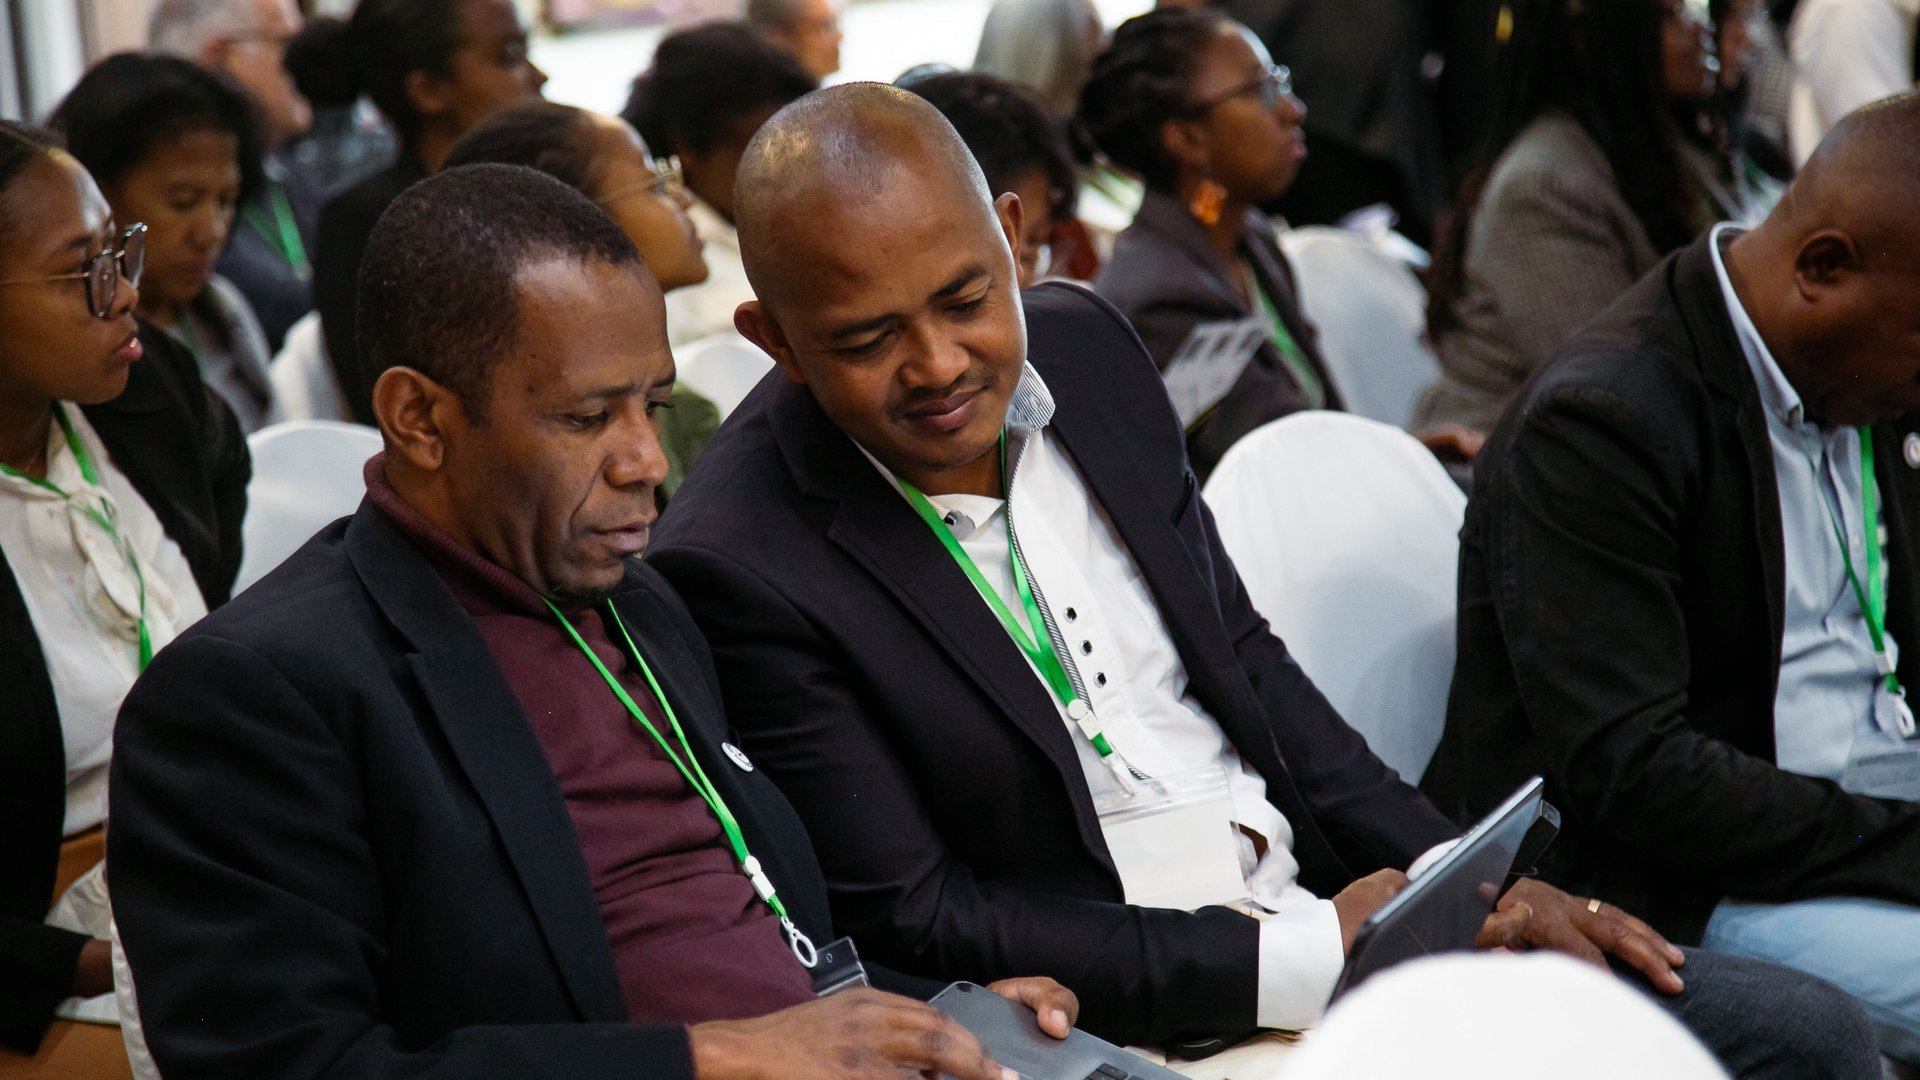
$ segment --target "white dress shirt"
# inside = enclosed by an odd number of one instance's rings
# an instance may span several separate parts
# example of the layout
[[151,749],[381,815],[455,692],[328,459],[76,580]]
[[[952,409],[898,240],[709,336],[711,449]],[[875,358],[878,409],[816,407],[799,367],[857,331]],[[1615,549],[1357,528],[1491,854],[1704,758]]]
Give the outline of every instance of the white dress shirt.
[[[1256,1021],[1262,1027],[1296,1031],[1314,1025],[1325,1008],[1346,959],[1337,910],[1299,885],[1291,824],[1266,798],[1266,780],[1245,763],[1218,723],[1190,693],[1186,671],[1147,584],[1104,509],[1093,499],[1078,469],[1047,429],[1054,403],[1036,371],[1026,367],[1009,411],[1008,451],[1017,531],[1030,579],[1057,621],[1070,653],[1062,662],[1077,664],[1093,708],[1115,750],[1148,775],[1168,776],[1218,765],[1226,773],[1237,826],[1264,839],[1264,854],[1244,834],[1240,841],[1241,866],[1261,913]],[[1013,580],[1003,500],[962,494],[926,496],[1016,618],[1022,609]],[[1090,792],[1096,797],[1117,790],[1117,780],[1054,698],[1061,720],[1073,738]],[[898,488],[898,481],[875,460],[876,467]],[[1217,903],[1235,903],[1245,896],[1221,896]]]
[[696,198],[687,212],[704,244],[702,255],[710,273],[705,281],[673,290],[665,296],[669,342],[676,347],[718,334],[735,332],[734,312],[741,303],[756,299],[742,262],[737,231],[734,225],[703,200]]
[[[1836,540],[1829,508],[1839,515],[1857,572],[1865,574],[1861,457],[1855,428],[1824,429],[1807,417],[1801,397],[1782,372],[1734,290],[1723,260],[1724,247],[1745,230],[1727,223],[1715,226],[1710,246],[1723,297],[1759,393],[1768,426],[1780,503],[1785,573],[1784,626],[1775,707],[1776,764],[1787,771],[1839,781],[1855,749],[1898,747],[1900,740],[1879,730],[1873,718],[1881,680],[1871,637]],[[1899,650],[1889,631],[1884,640],[1895,658]],[[1882,562],[1883,580],[1891,570]]]
[[1915,26],[1920,13],[1920,0],[1801,0],[1788,29],[1788,48],[1795,71],[1788,120],[1791,149],[1797,165],[1804,163],[1825,135],[1840,119],[1861,106],[1914,87]]
[[[139,672],[138,625],[140,585],[144,581],[149,637],[156,651],[205,613],[205,605],[185,558],[128,478],[112,463],[105,448],[79,409],[60,404],[102,480],[102,487],[88,485],[58,423],[50,429],[46,478],[74,498],[68,501],[27,480],[0,472],[0,544],[43,652],[61,722],[67,773],[67,809],[63,833],[69,837],[101,823],[106,816],[106,785],[114,722],[122,700]],[[138,565],[138,577],[119,544],[84,511],[88,505],[111,517]]]

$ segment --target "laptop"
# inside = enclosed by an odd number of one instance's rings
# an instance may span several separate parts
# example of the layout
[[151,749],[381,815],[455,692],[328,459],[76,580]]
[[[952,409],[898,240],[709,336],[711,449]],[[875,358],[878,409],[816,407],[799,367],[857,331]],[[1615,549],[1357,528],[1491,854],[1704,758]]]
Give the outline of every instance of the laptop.
[[1397,964],[1431,954],[1473,949],[1482,926],[1518,872],[1528,870],[1558,829],[1558,813],[1543,800],[1544,780],[1537,775],[1517,790],[1411,884],[1370,917],[1359,930],[1333,994],[1334,1001],[1376,973]]
[[932,999],[931,1004],[951,1016],[975,1035],[1000,1065],[1016,1071],[1023,1080],[1185,1080],[1179,1074],[1075,1028],[1063,1041],[1041,1031],[1034,1011],[971,982],[956,982]]

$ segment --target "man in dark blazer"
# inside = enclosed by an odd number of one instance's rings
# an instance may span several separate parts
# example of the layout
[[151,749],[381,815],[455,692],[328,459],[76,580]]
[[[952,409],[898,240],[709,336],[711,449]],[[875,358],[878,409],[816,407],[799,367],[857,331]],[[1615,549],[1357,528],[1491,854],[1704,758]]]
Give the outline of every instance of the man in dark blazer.
[[[57,877],[66,809],[66,762],[60,713],[43,646],[16,578],[0,552],[0,741],[0,868],[0,1006],[0,1047],[29,1052],[39,1043],[59,1003],[76,991],[76,962],[92,938],[44,924]],[[128,369],[126,390],[112,401],[83,408],[86,419],[187,560],[208,609],[227,601],[241,558],[240,536],[250,465],[244,438],[230,410],[202,384],[195,359],[169,336],[142,324],[143,358]]]
[[[895,1080],[903,1067],[980,1080],[1004,1076],[966,1031],[924,1004],[864,989],[815,1001],[803,954],[832,937],[823,886],[806,835],[785,800],[729,739],[708,653],[673,591],[632,555],[645,545],[666,463],[651,420],[674,382],[660,293],[624,233],[581,195],[527,168],[476,166],[451,170],[399,196],[373,233],[360,297],[365,354],[385,369],[373,396],[388,450],[367,463],[368,499],[353,517],[329,526],[286,564],[157,657],[125,704],[113,768],[108,880],[146,1044],[168,1080],[202,1077],[843,1077]],[[1000,989],[1034,1005],[1061,1036],[1074,1005],[1055,983],[1030,979]]]
[[[810,826],[840,924],[887,964],[936,978],[994,978],[999,971],[1043,970],[1079,994],[1089,1030],[1134,1044],[1230,1038],[1258,1027],[1308,1027],[1324,1007],[1355,927],[1405,882],[1404,868],[1457,831],[1342,723],[1250,604],[1187,467],[1179,427],[1139,342],[1109,305],[1070,285],[1016,293],[1012,246],[1021,224],[1017,197],[994,199],[952,129],[920,98],[874,84],[820,90],[778,114],[749,147],[737,187],[743,254],[759,300],[741,307],[736,323],[780,364],[731,417],[674,502],[649,560],[678,587],[713,646],[730,717]],[[1157,722],[1157,742],[1204,746],[1234,786],[1233,825],[1261,830],[1252,885],[1286,910],[1263,922],[1215,901],[1173,907],[1127,903],[1130,888],[1180,883],[1124,873],[1095,805],[1096,784],[1166,756],[1147,744]],[[1783,1009],[1690,1005],[1715,997],[1715,969],[1688,962],[1676,1010],[1734,1062],[1792,1061],[1815,1075],[1868,1075],[1876,1066],[1819,1031],[1864,1031],[1830,1011],[1844,996],[1806,980],[1774,982],[1827,1018],[1788,1037],[1775,1028]],[[1549,945],[1600,960],[1600,942],[1673,993],[1681,956],[1632,918],[1529,881],[1508,896],[1489,936],[1522,945]],[[1012,638],[987,601],[1010,558],[1002,456],[1022,523],[1016,566],[1031,566],[1035,634],[1054,643],[1051,664]],[[1083,583],[1041,541],[1076,528],[1092,532],[1079,569],[1102,577]],[[1110,720],[1111,746],[1089,735],[1090,703]],[[1146,668],[1164,673],[1171,694],[1135,683]],[[981,560],[977,587],[947,549]],[[1078,672],[1070,703],[1051,669]],[[1707,1013],[1741,1028],[1713,1031]]]
[[[1677,941],[1778,959],[1834,980],[1864,1001],[1889,1055],[1920,1061],[1920,757],[1902,693],[1920,679],[1920,665],[1906,651],[1920,636],[1920,261],[1914,156],[1920,153],[1920,97],[1907,94],[1839,127],[1766,222],[1748,233],[1724,226],[1666,261],[1569,345],[1507,412],[1479,463],[1462,539],[1458,658],[1445,735],[1423,785],[1459,821],[1491,805],[1515,779],[1544,772],[1566,827],[1548,856],[1551,881],[1635,909]],[[1883,606],[1886,641],[1863,612]]]

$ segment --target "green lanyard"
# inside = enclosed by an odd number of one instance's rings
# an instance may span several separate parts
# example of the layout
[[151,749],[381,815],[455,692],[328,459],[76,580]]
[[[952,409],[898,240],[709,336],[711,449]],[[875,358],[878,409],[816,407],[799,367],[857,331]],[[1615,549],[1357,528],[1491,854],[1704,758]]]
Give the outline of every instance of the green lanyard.
[[282,185],[273,181],[267,181],[267,193],[271,218],[258,207],[250,205],[244,208],[243,215],[248,224],[274,247],[299,278],[306,279],[310,273],[310,263],[293,213]]
[[803,966],[811,970],[818,962],[817,951],[805,934],[793,923],[759,861],[749,851],[738,822],[694,755],[674,710],[610,600],[605,607],[676,737],[680,748],[677,752],[554,604],[546,600],[546,604],[636,722],[650,734],[692,789],[706,802],[718,820],[732,850],[759,897],[777,917],[788,936],[793,953]]
[[[1078,695],[1056,651],[1028,579],[1024,561],[1013,536],[1011,513],[1006,514],[1009,552],[1016,592],[1027,617],[1027,626],[1023,627],[948,527],[940,513],[915,486],[896,476],[896,481],[915,510],[961,568],[1007,632],[1033,664],[1103,761],[1114,767],[1113,749],[1087,702]],[[1002,476],[1006,476],[1006,438],[1003,430],[1000,445]]]
[[[138,670],[144,672],[154,655],[146,613],[146,593],[143,573],[131,547],[120,535],[111,517],[92,506],[81,504],[84,513],[106,531],[133,571],[138,586],[140,611],[137,619],[138,641]],[[56,403],[53,412],[85,481],[92,487],[104,487],[89,452],[75,431],[62,406]],[[0,472],[29,482],[68,502],[74,502],[74,496],[44,477],[33,477],[0,463]]]
[[[1863,530],[1866,542],[1866,582],[1855,571],[1844,527],[1830,500],[1821,495],[1843,559],[1847,576],[1862,611],[1876,656],[1877,667],[1889,692],[1899,696],[1902,691],[1892,658],[1885,644],[1885,586],[1881,571],[1882,553],[1878,533],[1878,496],[1870,429],[1864,426],[1857,429],[1861,456]],[[1814,458],[1809,455],[1807,460],[1816,480],[1816,490],[1824,492],[1824,479]]]
[[1281,359],[1301,391],[1306,407],[1310,409],[1324,408],[1327,398],[1324,383],[1286,325],[1255,275],[1249,269],[1248,280],[1263,314],[1272,328],[1272,338]]

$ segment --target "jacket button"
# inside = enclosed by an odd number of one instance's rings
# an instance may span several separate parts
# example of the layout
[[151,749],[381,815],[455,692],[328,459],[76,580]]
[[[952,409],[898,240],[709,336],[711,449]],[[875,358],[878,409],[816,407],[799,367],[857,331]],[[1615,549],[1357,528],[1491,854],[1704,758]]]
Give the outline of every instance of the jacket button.
[[745,753],[739,748],[730,742],[722,742],[721,747],[726,756],[738,767],[745,772],[753,772],[755,767]]

